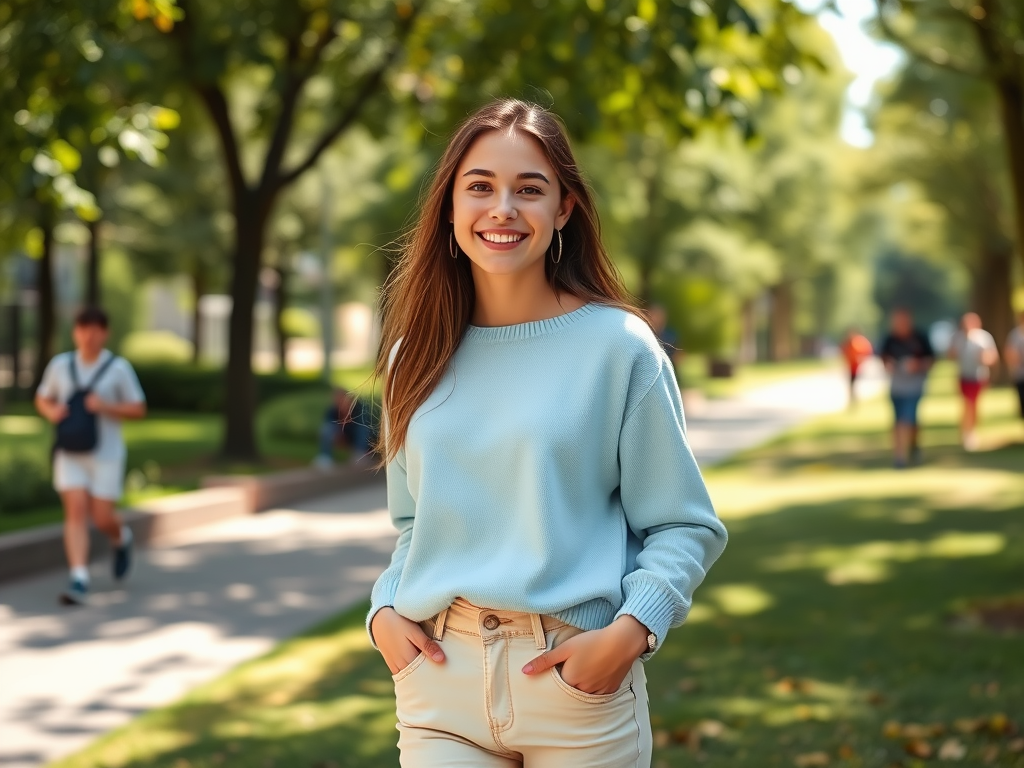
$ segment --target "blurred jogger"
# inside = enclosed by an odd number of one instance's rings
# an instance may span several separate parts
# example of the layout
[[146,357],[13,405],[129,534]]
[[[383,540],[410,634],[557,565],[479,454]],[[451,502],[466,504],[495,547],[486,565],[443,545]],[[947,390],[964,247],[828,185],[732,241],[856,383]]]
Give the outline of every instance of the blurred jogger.
[[1018,392],[1021,417],[1024,418],[1024,311],[1020,311],[1018,325],[1009,333],[1005,347],[1005,361]]
[[959,382],[964,404],[960,428],[961,441],[965,450],[972,451],[977,449],[976,427],[978,399],[989,381],[990,367],[998,363],[998,350],[994,338],[982,328],[981,318],[978,314],[971,312],[962,316],[960,329],[954,336],[947,354],[949,358],[957,361],[959,369]]
[[855,385],[860,365],[873,354],[873,348],[869,340],[856,329],[850,328],[841,346],[841,351],[847,364],[849,375],[849,403],[851,407],[856,403]]
[[67,605],[84,604],[89,591],[88,552],[89,546],[88,519],[109,538],[113,547],[113,575],[116,581],[124,578],[131,567],[132,530],[123,525],[114,508],[123,493],[126,453],[120,421],[142,418],[147,410],[143,392],[131,364],[104,348],[108,335],[108,316],[99,308],[86,308],[76,316],[73,332],[75,351],[57,355],[47,365],[35,398],[37,411],[57,427],[53,464],[54,486],[61,496],[65,515],[64,540],[70,571],[68,588],[59,597]]
[[910,310],[899,308],[892,313],[890,332],[883,342],[881,353],[882,360],[891,377],[891,397],[894,408],[894,467],[903,469],[911,462],[918,463],[920,458],[918,418],[917,414],[919,403],[923,395],[927,375],[934,362],[934,353],[927,335],[914,327]]

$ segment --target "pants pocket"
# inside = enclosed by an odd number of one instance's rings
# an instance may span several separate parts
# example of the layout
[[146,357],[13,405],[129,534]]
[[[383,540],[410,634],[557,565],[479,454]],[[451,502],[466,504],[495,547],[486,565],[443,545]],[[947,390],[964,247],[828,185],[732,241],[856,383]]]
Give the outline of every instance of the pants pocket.
[[426,657],[425,653],[422,650],[408,665],[392,676],[393,681],[396,683],[400,682],[408,677],[425,661]]
[[617,691],[606,694],[593,694],[582,691],[568,684],[562,677],[558,667],[553,667],[550,671],[551,675],[559,689],[576,700],[597,705],[609,703],[622,696],[629,691],[632,680],[632,669],[628,673]]

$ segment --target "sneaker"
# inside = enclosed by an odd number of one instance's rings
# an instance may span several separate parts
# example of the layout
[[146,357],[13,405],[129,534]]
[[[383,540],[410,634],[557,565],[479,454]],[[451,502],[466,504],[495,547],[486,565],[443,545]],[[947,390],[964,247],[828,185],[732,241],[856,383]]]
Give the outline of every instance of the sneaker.
[[67,606],[80,605],[86,605],[88,598],[88,593],[89,587],[87,582],[76,579],[71,579],[68,586],[60,595],[59,598],[60,603]]
[[126,526],[122,528],[121,543],[114,548],[113,559],[113,576],[115,580],[120,580],[124,578],[130,570],[132,562],[132,556],[133,536],[130,529]]

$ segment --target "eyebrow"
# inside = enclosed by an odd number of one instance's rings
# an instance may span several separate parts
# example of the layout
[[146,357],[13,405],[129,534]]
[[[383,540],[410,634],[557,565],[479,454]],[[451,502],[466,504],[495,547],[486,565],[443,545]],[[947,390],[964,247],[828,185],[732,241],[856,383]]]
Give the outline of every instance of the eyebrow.
[[[536,179],[541,180],[550,185],[548,178],[539,172],[524,172],[517,175],[517,179]],[[481,169],[472,169],[463,174],[463,177],[474,175],[478,175],[491,178],[495,178],[496,174],[492,171]]]

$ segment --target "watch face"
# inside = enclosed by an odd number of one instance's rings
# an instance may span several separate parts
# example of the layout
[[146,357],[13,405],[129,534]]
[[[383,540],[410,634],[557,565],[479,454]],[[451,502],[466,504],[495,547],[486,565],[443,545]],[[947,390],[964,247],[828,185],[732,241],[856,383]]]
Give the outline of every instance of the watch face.
[[649,650],[653,651],[657,644],[657,639],[655,633],[649,634],[647,639],[648,645]]

